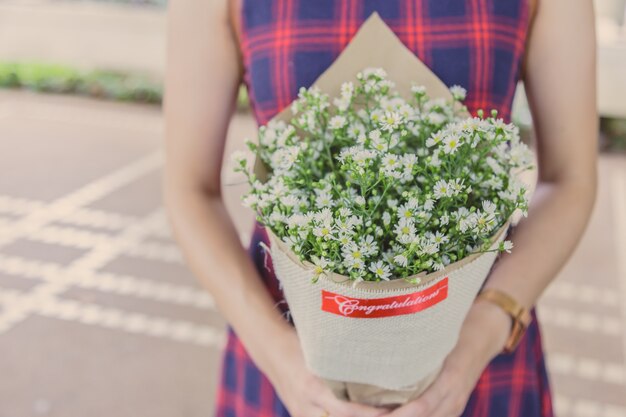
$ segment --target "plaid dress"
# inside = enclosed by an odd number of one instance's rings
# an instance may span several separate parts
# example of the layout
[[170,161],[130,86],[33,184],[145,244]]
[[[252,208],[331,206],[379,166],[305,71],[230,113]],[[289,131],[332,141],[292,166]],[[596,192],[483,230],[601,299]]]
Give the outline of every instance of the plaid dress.
[[[496,109],[507,122],[510,118],[512,101],[521,70],[530,11],[528,0],[243,0],[235,8],[235,19],[245,71],[244,80],[247,85],[254,116],[261,126],[295,99],[300,86],[308,87],[335,59],[363,22],[376,10],[406,46],[412,51],[448,85],[461,85],[468,90],[466,105],[473,114],[479,109]],[[535,317],[516,351],[511,354],[497,356],[486,368],[468,402],[463,417],[553,417],[552,404],[538,324]],[[217,395],[217,417],[288,417],[287,411],[268,380],[254,364],[235,334],[229,330]],[[287,307],[272,269],[271,261],[258,243],[268,241],[264,228],[256,224],[248,250],[277,306],[288,316]]]

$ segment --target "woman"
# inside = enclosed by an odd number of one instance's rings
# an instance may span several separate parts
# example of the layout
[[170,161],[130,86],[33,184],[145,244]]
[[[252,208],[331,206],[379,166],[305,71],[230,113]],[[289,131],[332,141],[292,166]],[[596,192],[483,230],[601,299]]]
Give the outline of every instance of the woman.
[[402,41],[448,85],[460,84],[470,92],[466,103],[470,111],[495,108],[508,121],[516,82],[523,76],[535,124],[540,179],[528,215],[512,233],[516,251],[499,259],[485,286],[506,293],[522,306],[531,307],[573,251],[588,221],[595,195],[596,179],[595,41],[592,2],[561,0],[540,1],[535,10],[526,0],[340,0],[242,0],[242,4],[225,0],[170,0],[166,107],[167,165],[165,180],[166,201],[173,228],[192,270],[215,298],[217,306],[231,325],[218,398],[218,417],[314,417],[329,416],[450,417],[553,416],[538,326],[535,319],[512,354],[500,353],[511,331],[511,319],[499,306],[487,301],[475,302],[463,326],[459,341],[434,384],[418,399],[392,412],[338,400],[305,366],[294,328],[281,316],[281,294],[258,243],[267,238],[258,225],[246,252],[227,214],[220,191],[220,170],[225,137],[241,80],[248,84],[253,113],[262,125],[294,99],[300,86],[307,87],[326,69],[372,11],[377,11]]

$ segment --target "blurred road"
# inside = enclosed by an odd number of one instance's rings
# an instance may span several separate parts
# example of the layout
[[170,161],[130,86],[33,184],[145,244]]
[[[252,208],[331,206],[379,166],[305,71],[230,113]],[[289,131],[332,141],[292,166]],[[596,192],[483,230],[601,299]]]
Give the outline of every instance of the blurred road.
[[[159,110],[154,108],[7,91],[0,93],[0,387],[0,417],[52,416],[57,417],[211,416],[224,325],[211,300],[186,269],[167,229],[160,196],[162,122]],[[606,154],[601,159],[600,193],[592,224],[571,262],[543,297],[540,308],[559,417],[626,417],[626,341],[626,157]],[[252,216],[238,204],[242,185],[225,186],[228,207],[245,241]],[[242,146],[242,138],[255,136],[254,122],[246,115],[236,115],[231,126],[226,154]],[[228,185],[240,182],[226,171],[223,179]]]

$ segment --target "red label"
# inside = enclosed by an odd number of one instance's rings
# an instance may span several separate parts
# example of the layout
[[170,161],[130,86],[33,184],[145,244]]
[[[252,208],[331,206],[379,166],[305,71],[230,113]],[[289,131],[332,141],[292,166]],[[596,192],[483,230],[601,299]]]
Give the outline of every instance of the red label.
[[395,316],[411,314],[424,310],[446,299],[448,295],[448,276],[430,287],[418,292],[396,296],[382,298],[368,299],[353,298],[334,293],[326,290],[322,290],[322,310],[334,314],[347,317],[362,318],[373,318]]

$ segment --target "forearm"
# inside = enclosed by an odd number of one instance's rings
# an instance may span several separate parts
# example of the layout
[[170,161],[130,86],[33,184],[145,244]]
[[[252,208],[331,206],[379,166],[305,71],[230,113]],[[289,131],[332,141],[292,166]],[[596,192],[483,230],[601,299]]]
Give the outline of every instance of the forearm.
[[[282,318],[267,290],[264,286],[252,261],[242,246],[236,230],[227,212],[221,196],[217,195],[212,196],[202,191],[194,190],[181,190],[181,187],[166,187],[166,199],[169,216],[176,238],[183,252],[189,267],[202,284],[213,296],[217,307],[239,336],[257,365],[266,373],[276,360],[276,356],[280,350],[280,342],[291,343],[294,336],[291,326]],[[273,340],[272,350],[268,349],[267,340]]]
[[591,172],[583,179],[570,179],[551,182],[539,182],[529,208],[528,217],[521,220],[509,238],[515,244],[511,254],[503,253],[501,259],[496,264],[487,282],[486,287],[496,288],[512,295],[525,306],[533,306],[545,288],[557,274],[573,252],[587,224],[594,204],[596,187],[595,172]]

